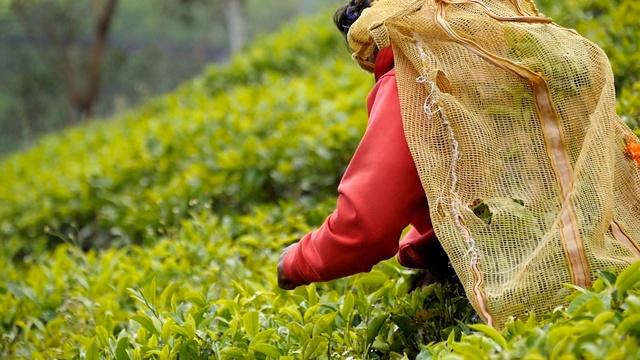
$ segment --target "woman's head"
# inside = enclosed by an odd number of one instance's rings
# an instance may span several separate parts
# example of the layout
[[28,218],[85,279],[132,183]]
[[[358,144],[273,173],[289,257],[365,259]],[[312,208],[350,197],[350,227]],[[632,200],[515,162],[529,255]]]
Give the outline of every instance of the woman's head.
[[334,15],[334,22],[338,29],[343,35],[346,39],[348,33],[351,26],[360,16],[363,10],[367,8],[371,5],[372,0],[350,0],[348,4],[338,9]]

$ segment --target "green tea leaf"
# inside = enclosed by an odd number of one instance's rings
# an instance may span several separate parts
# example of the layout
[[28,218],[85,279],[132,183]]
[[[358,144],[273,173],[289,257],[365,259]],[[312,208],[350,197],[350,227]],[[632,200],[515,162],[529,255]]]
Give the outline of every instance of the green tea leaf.
[[640,282],[640,261],[636,261],[624,270],[616,279],[615,286],[620,295],[624,294],[631,288],[639,282]]
[[247,351],[241,348],[235,347],[230,347],[222,350],[221,352],[228,357],[235,358],[233,357],[238,357],[242,359],[244,359],[247,355]]
[[168,358],[167,354],[163,351],[159,350],[149,350],[151,351],[147,352],[146,357],[151,357],[151,355],[156,355],[159,360],[164,360]]
[[98,346],[95,341],[92,341],[89,345],[86,350],[86,360],[100,360],[100,351]]
[[309,323],[316,313],[320,306],[321,305],[317,304],[315,305],[310,307],[305,311],[303,319],[304,319],[304,323],[307,324]]
[[162,339],[164,343],[168,343],[169,340],[171,336],[171,330],[173,325],[175,324],[173,319],[169,318],[170,319],[166,319],[162,327],[161,339]]
[[150,300],[150,306],[154,308],[155,308],[157,303],[156,302],[157,289],[156,282],[156,277],[154,276],[151,281],[150,286],[149,284]]
[[607,285],[607,286],[611,287],[614,286],[617,280],[617,276],[614,274],[610,272],[602,270],[598,270],[597,274],[598,272],[599,277],[603,279]]
[[371,345],[380,331],[385,322],[388,318],[388,314],[384,314],[376,317],[368,324],[367,329],[367,333],[366,342],[367,346]]
[[361,285],[368,284],[366,285],[382,286],[388,281],[388,277],[378,272],[370,272],[372,273],[367,273],[362,275],[357,278],[356,283],[356,284]]
[[143,294],[139,289],[135,288],[126,288],[127,292],[129,292],[131,298],[132,298],[138,302],[142,305],[148,308],[147,306],[147,302],[144,295]]
[[259,327],[259,315],[257,311],[250,311],[246,313],[245,313],[243,317],[244,321],[244,327],[246,331],[250,338],[252,338],[258,333]]
[[537,323],[535,315],[532,313],[530,313],[526,323],[525,324],[525,330],[530,331],[536,327],[537,325]]
[[581,294],[573,300],[572,300],[567,309],[567,312],[571,315],[573,315],[577,313],[580,309],[584,308],[586,303],[590,301],[594,296],[594,294],[592,293],[585,293]]
[[340,313],[342,317],[346,322],[350,318],[350,314],[352,313],[355,303],[355,299],[352,293],[348,292],[345,296],[340,310]]
[[162,308],[169,308],[171,304],[171,299],[174,293],[178,291],[180,287],[180,283],[174,282],[172,282],[164,289],[160,297],[160,306],[162,306]]
[[158,345],[158,340],[156,335],[155,334],[151,336],[147,343],[147,346],[151,349],[155,349]]
[[[206,299],[203,293],[199,292],[192,291],[187,293],[186,298],[188,300],[194,303],[198,306],[200,307],[204,307],[208,304],[207,303]],[[226,305],[235,310],[238,310],[238,305],[232,300],[227,300],[225,303]]]
[[325,331],[325,330],[331,326],[331,324],[334,320],[338,314],[337,312],[333,313],[326,314],[320,317],[316,322],[313,328],[312,337],[315,337],[319,335]]
[[317,293],[316,287],[314,283],[311,284],[306,286],[307,293],[307,297],[309,304],[309,305],[314,306],[318,304],[318,300],[319,300]]
[[474,330],[479,331],[490,337],[492,339],[503,349],[507,349],[507,343],[503,336],[498,331],[491,327],[483,324],[472,324],[468,326]]
[[185,331],[189,340],[195,339],[196,331],[195,321],[191,314],[188,314],[185,322],[183,326],[184,326]]
[[446,341],[446,345],[448,349],[453,349],[453,347],[455,340],[455,332],[451,331],[448,336]]
[[130,359],[130,357],[127,351],[129,347],[129,338],[125,336],[126,337],[122,337],[117,341],[116,350],[116,356],[117,360],[126,360]]
[[522,359],[523,360],[547,360],[548,358],[543,356],[539,354],[533,353],[528,353],[530,354],[526,354]]
[[297,336],[300,340],[307,341],[311,338],[310,337],[308,333],[306,332],[304,327],[298,323],[292,323],[289,325],[289,329],[293,335]]
[[610,295],[601,295],[597,294],[585,305],[590,314],[596,316],[610,309]]
[[182,326],[180,326],[174,323],[175,324],[170,325],[170,331],[176,333],[177,333],[183,336],[188,340],[191,338],[189,332]]
[[296,322],[302,323],[303,319],[302,315],[297,308],[292,306],[293,307],[284,307],[280,309],[279,308],[279,313],[282,313],[287,314],[293,317]]
[[570,326],[557,326],[550,330],[547,336],[549,345],[555,347],[558,343],[571,336],[578,330]]
[[636,334],[636,335],[640,334],[640,314],[636,314],[624,319],[618,327],[618,332],[622,334],[631,333]]
[[386,343],[376,340],[375,339],[371,345],[371,348],[379,351],[386,352],[390,352],[390,345],[387,343]]
[[107,347],[110,345],[109,342],[109,335],[107,331],[104,327],[100,326],[97,326],[95,330],[97,339],[98,339],[99,344],[103,347]]
[[154,325],[153,321],[145,314],[138,313],[138,314],[131,316],[131,318],[130,319],[138,323],[151,333],[153,334],[160,335],[160,332],[156,328]]
[[607,311],[599,314],[593,321],[594,325],[598,326],[602,326],[615,317],[615,312],[611,311]]
[[462,356],[465,360],[481,360],[488,359],[488,357],[482,355],[481,351],[479,351],[478,347],[465,343],[455,343],[453,347],[454,354]]
[[113,334],[114,328],[113,319],[111,315],[112,314],[107,314],[105,318],[104,324],[103,324],[107,334]]
[[250,346],[253,345],[261,343],[266,342],[271,338],[276,331],[276,329],[269,329],[262,331],[254,336],[251,340],[250,342]]
[[259,344],[250,345],[250,349],[268,356],[272,358],[278,359],[279,358],[281,354],[280,352],[275,346],[263,343],[259,343]]
[[324,345],[326,345],[328,342],[325,338],[321,337],[316,337],[311,339],[305,343],[304,350],[303,355],[304,353],[304,359],[312,359],[316,352],[320,351]]

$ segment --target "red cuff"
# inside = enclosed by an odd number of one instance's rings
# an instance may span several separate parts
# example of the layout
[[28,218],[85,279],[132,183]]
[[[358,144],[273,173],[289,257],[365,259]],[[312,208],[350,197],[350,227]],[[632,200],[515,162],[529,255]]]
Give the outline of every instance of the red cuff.
[[307,284],[312,282],[327,281],[369,270],[378,262],[393,257],[398,251],[398,243],[403,229],[411,223],[424,234],[431,228],[427,202],[412,158],[404,136],[400,106],[394,72],[389,70],[377,83],[368,99],[370,116],[369,125],[345,173],[338,189],[340,193],[335,211],[325,221],[319,229],[304,236],[297,245],[289,251],[283,262],[282,274],[295,284]]
[[428,259],[429,255],[432,251],[433,247],[438,245],[434,230],[432,228],[424,234],[420,234],[415,228],[412,228],[400,244],[397,256],[397,258],[400,264],[406,267],[420,269],[425,269],[429,268],[429,263]]
[[283,272],[285,277],[297,286],[300,285],[306,285],[312,282],[304,278],[297,270],[296,266],[295,266],[297,254],[299,250],[299,243],[297,243],[289,250],[285,256],[282,267]]

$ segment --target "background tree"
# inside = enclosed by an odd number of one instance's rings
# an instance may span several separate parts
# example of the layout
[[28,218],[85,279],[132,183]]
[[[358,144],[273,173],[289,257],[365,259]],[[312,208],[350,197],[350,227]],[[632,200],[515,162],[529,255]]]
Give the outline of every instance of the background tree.
[[[263,0],[240,0],[236,3],[241,24],[231,26],[224,5],[227,0],[159,0],[113,1],[112,11],[107,7],[112,0],[0,0],[0,111],[0,155],[29,145],[42,134],[63,129],[90,115],[94,118],[105,118],[134,107],[142,101],[172,90],[186,80],[199,74],[206,65],[227,60],[234,49],[257,36],[276,30],[281,24],[303,13],[311,13],[341,4],[344,0],[281,0],[267,3]],[[93,53],[99,55],[100,66],[91,66]],[[108,26],[100,28],[100,18],[108,21]],[[233,26],[243,30],[230,30]]]
[[224,12],[227,25],[227,32],[229,40],[230,49],[232,53],[239,51],[245,45],[245,35],[246,31],[245,28],[244,11],[245,1],[241,0],[219,0]]
[[[63,82],[67,100],[73,113],[69,120],[74,123],[77,119],[89,119],[93,114],[94,106],[98,99],[102,82],[102,65],[109,32],[116,9],[117,0],[93,0],[80,5],[74,0],[56,1],[26,0],[13,0],[12,6],[22,25],[25,34],[34,44],[44,44],[48,49],[43,52],[52,69],[56,70]],[[88,20],[91,29],[89,38],[88,51],[81,51],[80,47],[86,47],[81,38],[82,28]]]
[[193,14],[203,5],[207,6],[213,14],[223,14],[223,19],[227,36],[227,42],[231,53],[236,52],[242,48],[246,41],[246,10],[247,2],[243,0],[164,0],[166,7],[171,11],[175,11],[183,21],[188,24],[193,22]]

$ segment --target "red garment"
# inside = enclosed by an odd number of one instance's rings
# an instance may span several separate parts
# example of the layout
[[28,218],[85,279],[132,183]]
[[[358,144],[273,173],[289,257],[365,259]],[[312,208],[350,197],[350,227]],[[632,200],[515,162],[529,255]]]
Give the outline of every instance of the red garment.
[[[394,70],[390,70],[380,77],[368,97],[369,123],[365,133],[338,187],[339,195],[336,209],[318,230],[309,233],[290,249],[283,262],[283,270],[285,277],[297,285],[331,280],[361,272],[368,272],[378,262],[390,258],[397,253],[400,263],[406,266],[425,268],[425,252],[437,241],[430,221],[427,201],[405,139]],[[390,49],[382,49],[376,61],[376,73],[386,66],[392,68],[393,64]],[[414,225],[399,246],[399,239],[402,232],[409,224]]]

